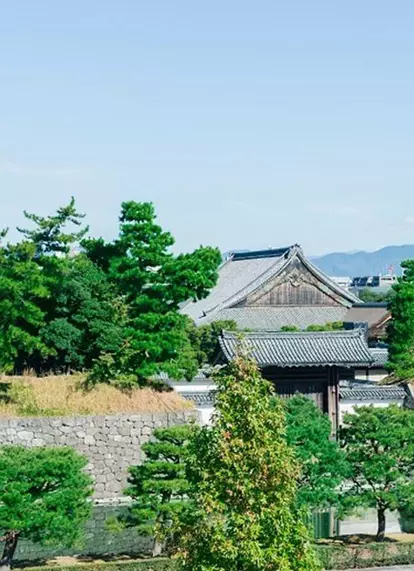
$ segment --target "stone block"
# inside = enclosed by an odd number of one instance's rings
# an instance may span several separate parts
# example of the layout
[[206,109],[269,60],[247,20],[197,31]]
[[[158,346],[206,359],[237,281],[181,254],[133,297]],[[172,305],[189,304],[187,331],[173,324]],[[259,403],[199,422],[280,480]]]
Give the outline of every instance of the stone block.
[[21,440],[26,442],[31,440],[34,438],[34,434],[32,431],[22,430],[17,432],[17,437]]

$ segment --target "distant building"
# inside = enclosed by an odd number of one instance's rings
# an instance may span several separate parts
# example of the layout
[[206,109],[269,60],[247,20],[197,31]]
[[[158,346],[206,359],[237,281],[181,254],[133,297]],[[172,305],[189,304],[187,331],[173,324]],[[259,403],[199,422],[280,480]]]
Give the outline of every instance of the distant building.
[[[283,248],[254,251],[240,251],[228,254],[220,268],[218,282],[205,299],[184,304],[180,310],[193,319],[197,326],[220,320],[233,320],[244,332],[242,342],[261,368],[263,376],[273,382],[277,393],[285,399],[299,392],[309,397],[330,417],[334,427],[340,423],[342,403],[354,394],[356,400],[361,399],[361,393],[352,393],[354,383],[365,382],[365,393],[369,401],[369,395],[388,403],[391,393],[376,384],[380,377],[386,374],[384,364],[379,366],[378,355],[369,347],[368,338],[376,342],[378,332],[389,317],[386,304],[361,304],[359,298],[335,280],[331,279],[306,258],[298,244]],[[207,374],[200,372],[191,384],[180,381],[172,381],[174,388],[194,401],[206,422],[213,409],[213,386]],[[222,332],[218,363],[224,363],[235,357],[240,336],[231,332]],[[346,330],[317,332],[305,331],[310,326],[323,326],[333,322],[343,322]],[[283,331],[287,327],[298,328],[298,332]],[[375,387],[377,393],[368,392]]]
[[220,320],[234,320],[240,329],[261,330],[279,330],[285,326],[296,327],[302,330],[311,325],[323,325],[344,320],[349,309],[360,300],[356,295],[344,289],[320,270],[304,256],[302,249],[297,244],[286,248],[231,253],[219,269],[219,281],[205,299],[184,304],[181,311],[193,319],[196,324],[200,325]]

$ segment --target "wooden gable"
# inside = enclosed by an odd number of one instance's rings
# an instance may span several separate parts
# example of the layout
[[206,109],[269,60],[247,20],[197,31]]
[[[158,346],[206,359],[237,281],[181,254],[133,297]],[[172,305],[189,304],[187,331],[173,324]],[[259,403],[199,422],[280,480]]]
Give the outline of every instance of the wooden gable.
[[347,304],[346,300],[325,281],[320,278],[320,276],[313,272],[299,256],[294,256],[283,270],[245,298],[245,299],[233,307],[284,306],[343,306]]

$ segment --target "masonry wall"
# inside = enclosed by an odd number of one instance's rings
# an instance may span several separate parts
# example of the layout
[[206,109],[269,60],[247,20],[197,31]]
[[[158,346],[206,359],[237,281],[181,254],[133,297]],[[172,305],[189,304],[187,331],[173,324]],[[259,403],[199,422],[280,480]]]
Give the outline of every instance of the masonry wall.
[[0,444],[15,444],[29,446],[71,446],[90,460],[87,469],[95,480],[95,500],[106,500],[121,497],[126,484],[129,466],[141,463],[142,459],[141,445],[150,439],[154,428],[181,424],[199,416],[193,410],[177,413],[137,414],[129,414],[106,416],[0,419]]

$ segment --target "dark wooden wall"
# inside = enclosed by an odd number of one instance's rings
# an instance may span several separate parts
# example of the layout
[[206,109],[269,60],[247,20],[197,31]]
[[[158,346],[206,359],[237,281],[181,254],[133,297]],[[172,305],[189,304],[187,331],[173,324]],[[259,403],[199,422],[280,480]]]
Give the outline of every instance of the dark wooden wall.
[[311,272],[307,268],[299,259],[294,258],[280,275],[278,275],[249,296],[240,305],[256,307],[259,306],[334,306],[343,305],[344,301],[341,297]]
[[338,389],[340,373],[336,367],[281,368],[273,367],[269,367],[262,370],[263,376],[274,384],[277,394],[283,398],[290,398],[298,393],[312,399],[321,410],[330,416],[334,430],[338,427],[339,417],[339,394]]

